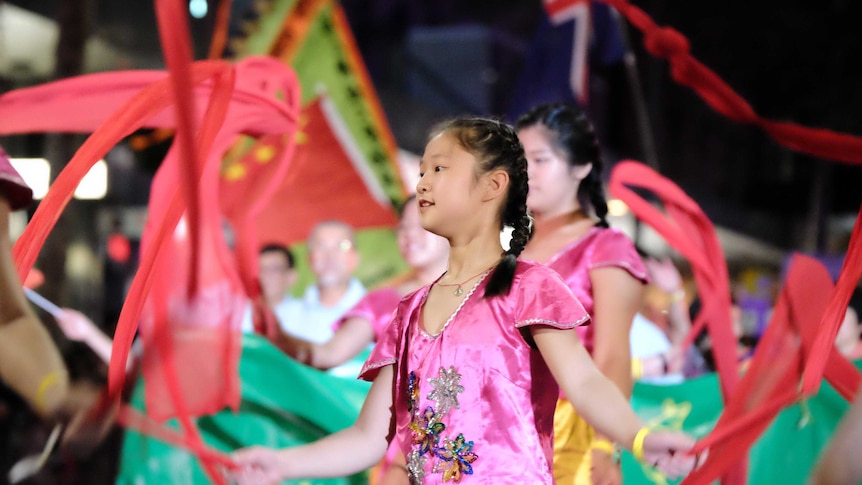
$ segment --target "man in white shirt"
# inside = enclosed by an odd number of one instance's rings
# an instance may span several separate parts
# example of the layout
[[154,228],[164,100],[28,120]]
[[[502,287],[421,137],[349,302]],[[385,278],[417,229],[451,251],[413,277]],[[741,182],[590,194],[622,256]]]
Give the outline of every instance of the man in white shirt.
[[312,230],[307,241],[310,267],[316,278],[315,283],[307,288],[301,300],[301,308],[298,317],[282,321],[282,329],[293,336],[316,343],[324,343],[330,339],[334,333],[332,325],[364,297],[366,291],[363,285],[352,276],[359,263],[359,255],[355,246],[355,235],[352,227],[340,221],[324,221],[316,225]]
[[[289,291],[297,280],[294,257],[288,248],[279,244],[267,244],[260,249],[258,263],[258,276],[264,301],[273,312],[281,327],[285,329],[286,322],[300,318],[302,303],[298,300],[290,296]],[[254,331],[251,306],[249,304],[243,317],[242,328],[243,333],[250,333]]]

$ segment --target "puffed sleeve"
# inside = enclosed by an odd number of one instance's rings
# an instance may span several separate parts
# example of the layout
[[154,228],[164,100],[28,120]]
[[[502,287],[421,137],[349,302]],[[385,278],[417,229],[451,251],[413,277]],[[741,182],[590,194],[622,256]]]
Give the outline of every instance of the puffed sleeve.
[[582,305],[573,294],[557,272],[540,264],[520,262],[513,286],[513,290],[515,298],[516,327],[520,328],[532,325],[546,325],[562,329],[569,329],[587,323],[590,317]]
[[383,288],[369,293],[340,319],[333,326],[333,331],[338,330],[348,319],[357,318],[367,321],[371,326],[374,332],[375,340],[379,340],[389,323],[393,315],[393,311],[397,306],[401,298],[397,291],[391,288]]
[[609,229],[601,232],[589,255],[589,270],[604,267],[618,267],[628,272],[635,278],[644,283],[648,283],[648,277],[645,265],[630,239],[621,231],[614,229]]
[[390,322],[379,336],[375,345],[359,374],[359,379],[367,381],[373,381],[382,367],[395,364],[397,360],[398,356],[399,343],[403,335],[402,327],[402,306],[399,306],[393,313]]

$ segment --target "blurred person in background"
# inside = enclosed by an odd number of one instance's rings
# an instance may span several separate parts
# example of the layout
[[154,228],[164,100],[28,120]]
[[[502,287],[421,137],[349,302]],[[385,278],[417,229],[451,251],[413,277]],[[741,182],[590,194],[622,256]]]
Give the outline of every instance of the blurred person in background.
[[321,344],[326,342],[334,335],[333,325],[351,308],[365,296],[366,290],[360,281],[352,276],[359,263],[359,255],[356,249],[354,229],[344,222],[332,220],[318,223],[311,231],[307,241],[310,268],[315,277],[315,282],[307,288],[300,302],[296,317],[280,322],[283,330],[292,336],[312,342]]
[[5,152],[0,147],[0,379],[27,402],[36,413],[43,417],[50,417],[59,411],[68,395],[69,387],[69,376],[61,355],[47,331],[32,310],[25,296],[12,259],[12,242],[10,237],[9,218],[11,212],[26,207],[32,200],[32,191],[15,170]]
[[862,330],[857,311],[852,307],[848,306],[842,323],[836,336],[835,345],[841,354],[851,360],[856,360],[862,358],[862,340],[860,340]]
[[289,355],[313,367],[325,370],[340,365],[357,356],[383,331],[399,301],[405,295],[432,282],[446,270],[449,246],[446,240],[423,229],[420,224],[418,206],[415,196],[411,196],[404,204],[397,232],[398,245],[403,258],[410,267],[410,271],[404,275],[383,283],[381,287],[367,294],[362,300],[335,323],[333,337],[324,343],[319,343],[294,339]]
[[[289,295],[298,278],[295,266],[295,259],[292,253],[286,246],[276,243],[270,243],[262,246],[259,252],[258,261],[258,278],[261,290],[261,297],[266,306],[270,309],[283,330],[287,329],[286,322],[298,319],[301,308],[301,302]],[[244,313],[241,328],[244,333],[255,332],[252,305],[249,305]]]

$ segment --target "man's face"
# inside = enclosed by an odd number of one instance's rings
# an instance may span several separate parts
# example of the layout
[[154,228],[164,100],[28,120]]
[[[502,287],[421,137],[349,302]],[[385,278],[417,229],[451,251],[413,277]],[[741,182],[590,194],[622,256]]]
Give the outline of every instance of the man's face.
[[309,239],[308,248],[311,268],[316,278],[316,283],[320,286],[332,286],[348,282],[358,263],[358,255],[350,238],[350,234],[346,228],[336,225],[324,225],[316,228]]
[[268,301],[280,301],[287,293],[296,280],[296,274],[294,269],[290,268],[288,261],[284,254],[274,251],[259,254],[259,280],[264,298]]

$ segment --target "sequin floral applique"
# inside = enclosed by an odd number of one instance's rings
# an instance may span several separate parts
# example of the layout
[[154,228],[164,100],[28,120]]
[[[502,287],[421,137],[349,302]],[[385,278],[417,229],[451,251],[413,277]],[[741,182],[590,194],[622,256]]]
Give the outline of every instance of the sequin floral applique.
[[419,445],[419,450],[420,455],[424,455],[434,449],[440,441],[440,433],[446,429],[446,425],[440,421],[444,415],[436,413],[433,407],[428,406],[422,416],[418,419],[414,418],[408,426],[413,431],[414,439],[414,443]]
[[446,482],[450,481],[459,482],[463,473],[470,475],[473,473],[472,464],[478,457],[473,451],[473,441],[466,442],[463,434],[459,434],[454,441],[446,439],[443,446],[434,451],[436,456],[442,460],[436,464],[433,471],[436,472],[443,471],[443,481]]
[[432,473],[442,473],[444,482],[460,482],[462,476],[473,474],[472,463],[478,459],[478,455],[473,451],[473,441],[467,441],[460,432],[454,441],[441,435],[447,426],[441,420],[454,408],[459,409],[458,394],[464,391],[464,387],[459,384],[462,377],[452,365],[447,369],[441,366],[438,377],[427,379],[433,388],[427,398],[435,403],[437,407],[427,406],[423,412],[419,413],[420,381],[416,373],[411,371],[408,377],[408,408],[412,415],[409,427],[413,434],[413,450],[407,455],[407,471],[412,485],[421,485],[426,473],[426,466],[430,459]]
[[420,454],[419,450],[415,449],[409,453],[407,457],[407,470],[411,485],[422,485],[425,475],[425,465],[427,461],[427,456]]
[[454,366],[450,366],[448,370],[442,367],[440,369],[439,377],[435,378],[430,378],[429,382],[434,389],[428,396],[429,399],[436,402],[440,413],[445,415],[452,408],[459,408],[458,395],[464,391],[464,387],[459,384],[461,380],[462,376],[456,372]]
[[418,379],[415,372],[411,371],[408,377],[408,411],[412,414],[415,412],[418,406],[419,396],[420,398],[419,390]]

